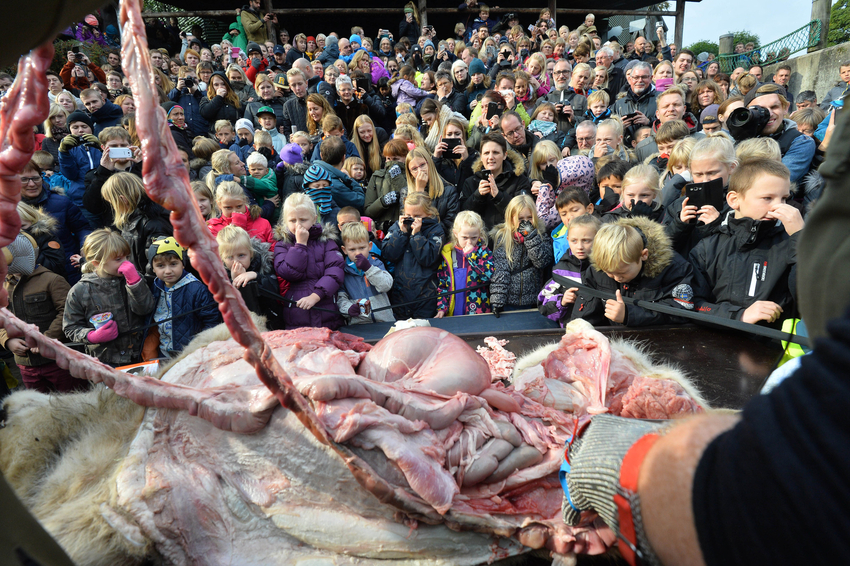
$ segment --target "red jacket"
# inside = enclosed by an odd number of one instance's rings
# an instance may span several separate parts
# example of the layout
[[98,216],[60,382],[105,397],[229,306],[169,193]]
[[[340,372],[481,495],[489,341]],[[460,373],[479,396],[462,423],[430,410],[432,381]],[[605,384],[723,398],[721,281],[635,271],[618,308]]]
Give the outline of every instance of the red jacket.
[[249,84],[253,85],[256,79],[256,76],[260,73],[264,73],[268,67],[268,61],[264,58],[262,58],[259,68],[256,68],[251,64],[250,59],[247,66],[243,68],[246,75],[249,80]]
[[[64,87],[69,90],[74,89],[81,91],[91,87],[91,83],[85,77],[72,77],[71,73],[75,63],[68,61],[65,64],[60,71],[60,76],[63,81]],[[106,76],[103,70],[92,62],[88,67],[92,72],[96,80],[102,83],[106,83]]]
[[207,223],[214,237],[225,227],[231,224],[242,228],[246,230],[250,236],[255,237],[261,241],[271,244],[272,251],[276,242],[273,237],[272,228],[268,220],[260,217],[255,220],[251,220],[249,212],[244,213],[233,213],[231,217],[220,217],[210,219]]

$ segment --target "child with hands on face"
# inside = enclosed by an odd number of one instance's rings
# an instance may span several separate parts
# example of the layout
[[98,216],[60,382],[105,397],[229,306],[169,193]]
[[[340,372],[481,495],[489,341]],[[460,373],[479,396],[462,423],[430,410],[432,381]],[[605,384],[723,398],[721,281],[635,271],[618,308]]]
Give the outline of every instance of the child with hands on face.
[[233,181],[225,181],[220,183],[216,189],[216,205],[222,216],[208,220],[207,224],[214,237],[224,227],[232,224],[246,230],[251,236],[256,237],[261,241],[274,245],[275,241],[273,237],[270,223],[260,216],[260,209],[257,205],[249,206],[247,197],[242,186]]
[[[461,211],[456,218],[452,230],[452,241],[444,246],[441,251],[442,260],[437,275],[439,293],[462,290],[488,284],[493,274],[493,258],[488,246],[488,239],[483,220],[477,213],[470,211]],[[491,312],[488,288],[479,288],[461,293],[441,296],[437,301],[437,318],[470,314],[478,314]]]
[[346,257],[344,283],[337,296],[338,310],[346,317],[350,324],[358,324],[376,322],[391,322],[395,320],[390,309],[382,310],[377,313],[372,312],[372,309],[391,306],[387,294],[393,286],[393,278],[385,269],[382,262],[371,255],[372,246],[367,229],[360,221],[344,223],[341,228],[342,250]]
[[660,223],[664,216],[665,209],[657,199],[660,195],[659,176],[655,168],[649,165],[642,164],[632,167],[623,178],[620,196],[620,206],[612,210],[603,216],[603,222],[613,222],[620,218],[630,218],[641,216]]
[[578,187],[568,186],[563,189],[557,198],[555,204],[561,223],[552,232],[554,261],[558,262],[570,249],[568,242],[568,230],[573,219],[585,215],[593,215],[594,207],[585,191]]

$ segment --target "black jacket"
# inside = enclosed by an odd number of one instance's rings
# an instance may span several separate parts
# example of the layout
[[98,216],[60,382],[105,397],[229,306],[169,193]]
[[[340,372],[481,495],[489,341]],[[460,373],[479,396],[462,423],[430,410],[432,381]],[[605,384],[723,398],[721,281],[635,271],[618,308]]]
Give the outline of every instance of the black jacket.
[[421,302],[410,305],[394,307],[393,311],[397,320],[405,320],[409,318],[433,318],[436,314],[437,300],[435,296],[438,291],[436,274],[440,264],[444,234],[442,226],[436,219],[426,218],[423,222],[421,231],[417,235],[401,232],[398,222],[394,223],[383,242],[382,257],[395,264],[394,281],[390,294],[391,304],[397,305],[422,298]]
[[288,140],[290,135],[296,131],[307,131],[307,109],[306,98],[299,98],[293,95],[283,104],[282,113],[282,119],[277,122],[278,126],[283,126],[283,131],[284,135]]
[[687,258],[691,251],[703,238],[707,237],[716,231],[731,209],[727,205],[720,212],[720,216],[713,222],[707,225],[695,221],[691,223],[683,223],[680,218],[684,197],[680,197],[667,206],[664,220],[665,230],[670,238],[675,251]]
[[463,187],[466,179],[472,174],[472,168],[479,156],[477,152],[473,150],[469,150],[468,158],[456,164],[456,160],[439,157],[434,159],[435,167],[442,178],[456,187]]
[[438,98],[437,100],[445,105],[449,106],[451,110],[460,114],[468,117],[470,113],[467,103],[467,99],[466,95],[453,89],[451,93],[446,98]]
[[[200,114],[209,124],[209,133],[215,138],[215,122],[219,120],[228,120],[235,127],[236,120],[242,117],[244,111],[242,107],[237,107],[230,104],[222,97],[216,95],[211,99],[207,96],[201,98],[200,105]],[[228,87],[232,89],[232,85],[223,72],[216,72],[211,76],[217,76],[225,81]],[[212,92],[212,90],[208,90],[208,94]],[[210,85],[209,89],[213,89]]]
[[488,231],[496,225],[504,222],[505,209],[512,198],[521,194],[531,194],[531,180],[525,175],[526,169],[522,156],[509,149],[504,163],[502,173],[496,177],[496,183],[499,191],[495,198],[489,195],[482,196],[478,189],[480,181],[488,177],[489,172],[483,169],[480,157],[476,159],[472,168],[474,174],[466,179],[462,191],[462,209],[475,211],[481,216]]
[[[244,118],[250,120],[255,130],[262,129],[257,118],[257,112],[261,107],[268,106],[274,111],[276,118],[276,126],[280,126],[284,124],[285,116],[285,103],[283,98],[279,97],[275,97],[270,100],[262,100],[250,102],[245,105]],[[285,132],[287,139],[291,131],[287,129]],[[306,120],[305,127],[306,129]]]
[[[103,199],[101,191],[104,184],[111,176],[120,171],[107,169],[100,165],[96,169],[90,170],[86,173],[86,187],[83,197],[83,206],[95,220],[97,225],[92,224],[92,228],[97,229],[112,226],[114,221],[114,215],[111,205]],[[141,179],[142,175],[142,168],[141,164],[133,163],[127,172],[133,173]]]
[[153,279],[151,270],[148,270],[147,250],[153,241],[162,237],[173,236],[173,227],[170,220],[170,212],[144,195],[136,208],[130,215],[120,232],[130,245],[130,260],[136,267],[140,274],[147,274],[150,283]]
[[[647,239],[648,257],[637,277],[626,283],[618,283],[593,265],[582,274],[582,283],[589,287],[609,292],[613,295],[619,289],[623,297],[629,297],[692,310],[694,306],[693,268],[684,258],[674,252],[662,226],[644,217],[619,219],[616,223],[638,228]],[[605,317],[605,300],[589,297],[579,290],[572,313],[572,318],[583,318],[592,324],[609,326],[616,324]],[[649,310],[633,305],[627,305],[624,325],[632,327],[683,323],[685,319]]]
[[773,301],[783,308],[783,318],[794,315],[794,298],[790,290],[796,276],[796,247],[800,231],[789,237],[783,226],[772,221],[759,221],[749,218],[734,219],[734,212],[729,211],[724,220],[714,233],[700,241],[690,253],[690,260],[694,267],[697,293],[702,299],[695,304],[700,312],[740,320],[744,311],[756,301]]
[[[602,221],[606,223],[611,223],[616,221],[621,218],[633,218],[641,215],[632,214],[634,213],[621,203],[621,205],[609,211],[602,216]],[[660,224],[665,219],[665,209],[659,202],[655,201],[652,206],[652,213],[647,217],[651,220]]]
[[504,245],[497,246],[493,254],[494,269],[490,289],[490,302],[493,307],[503,307],[507,305],[528,307],[536,305],[538,293],[543,285],[547,271],[554,263],[552,238],[547,234],[532,230],[522,243],[514,242],[510,264]]

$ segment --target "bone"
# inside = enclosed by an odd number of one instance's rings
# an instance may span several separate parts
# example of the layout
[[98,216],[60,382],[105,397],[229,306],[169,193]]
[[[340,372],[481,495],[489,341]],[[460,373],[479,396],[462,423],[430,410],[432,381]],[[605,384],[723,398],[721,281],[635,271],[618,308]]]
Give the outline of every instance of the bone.
[[505,479],[516,471],[522,469],[538,464],[542,461],[543,455],[534,447],[528,445],[524,445],[513,450],[500,461],[498,466],[495,471],[484,480],[484,483],[490,483],[499,482]]
[[488,442],[476,456],[475,460],[471,463],[464,474],[463,483],[463,487],[470,487],[482,482],[497,470],[502,459],[512,452],[513,446],[508,441],[494,438]]

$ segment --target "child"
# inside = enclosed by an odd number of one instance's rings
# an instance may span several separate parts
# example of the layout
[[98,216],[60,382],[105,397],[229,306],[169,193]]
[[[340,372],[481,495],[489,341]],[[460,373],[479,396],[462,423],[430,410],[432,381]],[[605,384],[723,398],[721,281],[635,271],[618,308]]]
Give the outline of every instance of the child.
[[631,141],[631,147],[634,148],[642,141],[647,138],[651,136],[653,131],[651,126],[642,126],[637,129],[634,134]]
[[602,121],[611,117],[611,111],[609,107],[610,101],[610,97],[605,90],[598,90],[587,96],[587,110],[584,117],[587,120],[591,120],[594,124],[598,124]]
[[778,326],[780,318],[794,315],[794,297],[790,289],[796,275],[796,245],[805,223],[799,211],[786,203],[790,196],[790,171],[781,163],[769,160],[742,162],[730,176],[726,202],[732,210],[714,232],[701,240],[690,254],[700,295],[706,299],[695,303],[700,312],[750,323],[764,322]]
[[261,130],[256,130],[254,134],[254,141],[253,150],[260,153],[267,158],[268,166],[273,169],[281,162],[280,152],[276,151],[273,146],[272,139],[268,132]]
[[340,138],[344,144],[344,157],[339,161],[343,163],[345,158],[352,157],[360,157],[355,145],[345,135],[345,129],[342,120],[334,114],[327,114],[322,118],[323,140],[315,144],[310,161],[315,162],[323,159],[321,153],[321,148],[325,140],[331,137]]
[[236,130],[237,140],[228,148],[237,154],[244,163],[247,159],[248,155],[254,150],[254,130],[252,122],[245,118],[241,118],[236,121]]
[[[602,224],[598,218],[589,214],[584,214],[573,218],[567,224],[567,241],[569,245],[567,252],[559,260],[553,269],[553,273],[581,283],[583,274],[589,267],[593,241]],[[567,288],[551,279],[543,288],[538,295],[538,309],[541,314],[554,321],[559,322],[562,327],[570,320],[578,289],[574,288]]]
[[537,294],[543,283],[543,274],[553,263],[553,253],[552,242],[536,212],[533,199],[527,195],[519,195],[512,199],[505,210],[504,223],[494,228],[494,272],[491,285],[491,303],[494,314],[498,317],[507,306],[511,310],[527,307],[536,306]]
[[697,142],[696,138],[688,137],[677,142],[670,154],[664,174],[660,180],[662,190],[661,195],[661,202],[663,206],[667,207],[681,195],[682,190],[686,184],[692,181],[691,175],[688,169],[690,154],[693,148]]
[[245,192],[239,184],[233,181],[224,181],[217,186],[215,205],[222,215],[209,220],[207,224],[214,237],[224,227],[231,224],[241,227],[247,231],[250,235],[274,246],[274,239],[270,223],[260,216],[260,209],[256,206],[249,206]]
[[276,126],[276,116],[274,110],[268,106],[263,106],[256,111],[257,120],[262,128],[271,138],[274,150],[279,153],[286,144],[286,139],[278,130]]
[[[98,229],[86,238],[82,251],[86,261],[81,280],[71,288],[67,296],[63,318],[63,331],[70,342],[84,342],[88,354],[113,367],[139,363],[143,339],[143,331],[138,329],[146,323],[156,304],[149,288],[133,264],[129,260],[130,246],[121,234],[107,229]],[[91,320],[93,315],[111,315],[108,322],[95,324]]]
[[612,159],[599,168],[596,177],[598,189],[597,193],[591,193],[590,198],[594,205],[596,215],[601,216],[619,206],[620,194],[622,191],[622,181],[630,166],[628,162],[617,159]]
[[344,162],[342,169],[350,177],[362,186],[363,186],[366,181],[366,173],[365,162],[359,157],[347,157]]
[[781,162],[782,158],[781,150],[777,141],[769,137],[758,137],[741,141],[735,145],[735,156],[739,164],[746,161],[755,160],[768,159]]
[[381,261],[371,256],[370,251],[372,247],[367,229],[360,221],[346,223],[341,227],[342,251],[346,258],[345,263],[343,288],[339,290],[336,306],[350,324],[359,324],[375,322],[394,322],[395,320],[390,309],[374,313],[372,309],[389,306],[390,302],[387,294],[393,286],[393,278],[385,269]]
[[[442,259],[437,276],[439,293],[465,289],[476,286],[489,284],[494,271],[492,254],[488,248],[488,240],[483,220],[477,213],[470,211],[463,211],[458,214],[453,225],[451,242],[445,245],[441,251]],[[481,288],[466,292],[438,297],[436,318],[491,312],[488,288]]]
[[682,120],[672,120],[659,126],[655,138],[658,149],[658,153],[647,158],[647,162],[654,167],[659,173],[663,172],[666,168],[670,153],[673,149],[678,141],[689,136],[690,132],[686,123]]
[[[65,342],[66,338],[61,329],[66,300],[70,287],[63,278],[38,264],[37,248],[33,239],[22,232],[3,252],[10,258],[5,286],[9,296],[8,309],[24,322],[35,325],[46,337]],[[0,329],[0,346],[13,353],[26,389],[34,389],[46,393],[71,391],[75,389],[85,389],[88,385],[87,381],[76,379],[66,370],[59,367],[54,360],[41,356],[36,349],[30,349],[23,338],[10,338],[5,329]]]
[[220,256],[232,283],[237,288],[250,311],[258,315],[267,317],[271,329],[283,329],[283,323],[281,315],[283,305],[273,296],[279,296],[279,287],[272,260],[270,245],[252,237],[241,227],[231,225],[223,228],[216,236]]
[[669,240],[661,226],[645,217],[624,217],[611,224],[604,224],[595,236],[590,256],[591,267],[582,273],[582,285],[608,292],[616,297],[605,301],[583,295],[579,289],[572,312],[572,318],[583,318],[595,325],[609,325],[614,323],[632,327],[681,323],[682,319],[674,316],[644,309],[633,305],[627,305],[621,300],[624,296],[692,310],[694,293],[692,288],[693,270],[689,263],[673,251]]
[[544,223],[547,230],[553,229],[561,222],[555,203],[563,187],[571,186],[580,188],[589,194],[593,188],[594,172],[594,165],[590,158],[583,156],[571,156],[557,161],[555,171],[547,168],[549,173],[545,169],[541,175],[546,182],[540,185],[536,201],[537,214]]
[[229,120],[222,119],[215,122],[214,126],[215,136],[219,143],[221,149],[229,149],[231,145],[233,145],[236,139],[236,135],[233,126]]
[[[319,220],[314,202],[304,193],[295,193],[286,199],[277,232],[282,240],[275,246],[274,257],[275,271],[279,279],[289,281],[290,285],[284,297],[292,303],[284,306],[283,317],[286,328],[313,327],[326,327],[336,331],[344,322],[335,305],[335,297],[344,280],[344,260],[335,242],[324,232]],[[311,310],[314,306],[322,310]]]
[[340,233],[345,225],[349,223],[362,223],[367,230],[371,244],[370,254],[380,258],[381,254],[381,250],[380,246],[382,234],[375,229],[374,224],[370,218],[360,215],[359,211],[353,207],[348,206],[339,210],[336,217],[337,221],[336,223]]
[[102,158],[101,142],[93,133],[93,124],[91,119],[84,111],[74,111],[68,117],[67,123],[70,133],[61,142],[59,148],[59,162],[61,174],[69,181],[67,195],[76,207],[83,211],[83,197],[85,190],[85,177],[87,172],[92,169],[96,169]]
[[204,181],[192,181],[190,184],[196,198],[201,213],[205,221],[209,221],[213,216],[214,212],[212,202],[213,204],[214,198],[212,192]]
[[[383,243],[382,256],[395,264],[395,280],[390,296],[396,320],[405,320],[409,318],[433,318],[436,314],[436,300],[435,296],[438,291],[436,277],[443,241],[444,233],[436,210],[425,192],[413,192],[404,199],[403,212],[398,221],[392,225]],[[418,301],[411,304],[404,304],[412,301]]]
[[331,183],[331,177],[327,170],[315,164],[310,166],[304,174],[302,184],[302,189],[314,204],[320,214],[322,223],[332,222],[334,215],[335,206],[332,198]]
[[197,334],[222,322],[217,302],[204,283],[184,269],[185,250],[172,236],[154,241],[147,251],[148,260],[156,277],[152,286],[152,297],[156,305],[147,324],[157,323],[159,337],[158,354],[151,357],[172,357],[183,349]]
[[594,207],[585,191],[577,187],[565,187],[557,198],[555,204],[561,223],[552,231],[554,259],[557,263],[569,250],[568,241],[568,231],[571,221],[578,216],[593,214]]
[[567,142],[566,134],[557,128],[556,118],[557,114],[555,105],[548,102],[543,102],[536,107],[531,115],[531,121],[529,124],[528,131],[534,134],[542,141],[552,141],[561,151]]
[[826,113],[819,108],[810,108],[800,109],[791,114],[789,118],[796,124],[796,129],[800,132],[807,136],[812,137],[820,124],[826,118]]
[[[280,199],[277,186],[276,173],[270,168],[267,158],[259,152],[252,152],[247,159],[248,175],[239,178],[240,184],[253,195],[263,212],[263,217],[269,219],[279,216],[279,209]],[[272,202],[267,203],[266,199]]]
[[21,230],[30,235],[36,243],[40,265],[58,275],[66,278],[66,260],[63,248],[56,235],[57,220],[48,214],[42,209],[31,206],[21,201],[17,206],[17,211],[21,221]]
[[620,206],[605,214],[602,219],[606,223],[613,222],[622,217],[631,218],[637,216],[644,216],[660,223],[664,217],[664,208],[657,199],[660,195],[659,176],[656,169],[649,165],[638,165],[631,168],[623,178],[620,199]]

